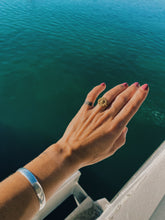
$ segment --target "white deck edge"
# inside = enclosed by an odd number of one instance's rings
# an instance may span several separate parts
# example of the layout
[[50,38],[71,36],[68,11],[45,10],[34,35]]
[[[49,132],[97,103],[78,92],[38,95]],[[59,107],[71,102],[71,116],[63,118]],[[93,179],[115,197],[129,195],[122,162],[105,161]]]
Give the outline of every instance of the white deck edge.
[[117,194],[111,201],[109,206],[106,210],[97,220],[112,220],[110,219],[117,220],[148,220],[159,203],[165,194],[165,140],[161,145],[149,158],[144,164],[133,176],[121,190]]

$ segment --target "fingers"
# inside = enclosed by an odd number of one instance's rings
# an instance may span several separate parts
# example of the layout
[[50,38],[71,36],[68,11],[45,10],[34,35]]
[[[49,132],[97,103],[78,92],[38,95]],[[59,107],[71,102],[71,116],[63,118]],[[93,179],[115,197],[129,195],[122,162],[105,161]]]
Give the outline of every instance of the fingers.
[[106,85],[105,83],[101,83],[101,84],[93,88],[88,94],[86,98],[85,103],[84,103],[87,108],[89,108],[93,106],[95,102],[95,101],[101,92],[105,90],[106,86]]
[[[109,113],[113,119],[125,105],[132,97],[138,89],[139,88],[139,84],[140,83],[136,82],[134,83],[124,91],[118,95],[114,102],[112,104],[109,110]],[[108,112],[107,113],[108,115]]]
[[114,154],[119,148],[125,144],[126,140],[126,135],[128,131],[128,129],[129,128],[125,127],[122,132],[121,134],[117,139],[113,145],[113,146],[110,150],[110,155]]
[[[123,84],[118,85],[107,92],[102,96],[105,97],[107,100],[109,104],[122,92],[128,87],[128,84],[127,83],[123,83]],[[102,111],[102,107],[99,105],[98,104],[95,108],[96,112],[100,111],[101,109]]]
[[116,116],[113,121],[114,125],[118,126],[117,127],[117,129],[121,130],[127,125],[130,120],[134,115],[137,111],[147,96],[149,89],[147,84],[143,84],[145,85],[141,86],[129,101]]

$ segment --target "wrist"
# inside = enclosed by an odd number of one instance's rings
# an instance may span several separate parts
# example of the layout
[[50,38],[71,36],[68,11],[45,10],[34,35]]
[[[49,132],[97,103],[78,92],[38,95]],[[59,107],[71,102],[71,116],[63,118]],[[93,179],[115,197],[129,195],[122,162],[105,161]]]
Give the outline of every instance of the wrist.
[[60,143],[55,143],[49,147],[37,157],[24,167],[27,169],[35,176],[41,185],[45,193],[46,199],[46,200],[50,198],[53,193],[61,186],[61,184],[75,172],[79,169],[77,162],[76,164],[69,149]]
[[80,158],[78,158],[76,154],[74,149],[75,149],[79,148],[75,146],[75,143],[74,146],[70,146],[70,145],[71,144],[66,141],[62,139],[61,138],[58,142],[53,145],[54,146],[54,150],[58,152],[59,156],[61,156],[69,167],[70,167],[76,171],[81,168],[81,163]]

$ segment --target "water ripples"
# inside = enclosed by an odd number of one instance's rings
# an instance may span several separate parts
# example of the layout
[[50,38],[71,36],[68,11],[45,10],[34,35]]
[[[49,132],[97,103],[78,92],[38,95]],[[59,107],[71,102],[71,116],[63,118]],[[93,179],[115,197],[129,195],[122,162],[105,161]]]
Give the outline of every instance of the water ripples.
[[[111,81],[115,83],[121,80],[133,81],[138,79],[153,84],[156,82],[159,92],[165,78],[165,68],[164,64],[165,56],[165,30],[163,22],[165,18],[162,8],[164,6],[161,1],[157,4],[154,0],[151,5],[145,2],[145,7],[128,1],[120,2],[104,0],[93,1],[55,0],[40,1],[36,0],[27,1],[9,0],[1,0],[0,5],[0,22],[1,26],[0,33],[0,76],[5,76],[13,75],[18,77],[24,75],[32,74],[39,75],[47,68],[51,71],[46,72],[51,78],[53,73],[52,69],[56,69],[56,74],[66,70],[71,78],[79,74],[84,78],[91,79],[95,75],[97,80],[103,76],[107,81]],[[164,106],[161,101],[157,105],[161,109],[160,114],[156,114],[157,110],[151,110],[153,117],[162,120],[160,116]],[[155,89],[152,94],[152,101],[156,99],[158,91]],[[161,91],[161,98],[165,92],[163,88]],[[148,7],[148,13],[146,13]]]

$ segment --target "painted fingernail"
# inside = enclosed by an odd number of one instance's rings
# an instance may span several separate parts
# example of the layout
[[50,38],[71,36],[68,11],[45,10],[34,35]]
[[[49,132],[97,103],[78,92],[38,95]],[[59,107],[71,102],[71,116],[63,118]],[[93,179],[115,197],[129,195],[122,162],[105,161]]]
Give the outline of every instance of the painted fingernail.
[[139,83],[138,82],[136,82],[134,83],[132,84],[136,86],[139,87]]
[[101,83],[101,86],[105,86],[106,84],[105,83]]
[[140,87],[144,90],[147,90],[148,88],[148,84],[145,84]]
[[122,84],[123,86],[127,87],[128,86],[128,82],[127,84],[126,82]]

